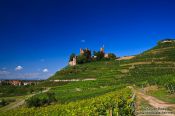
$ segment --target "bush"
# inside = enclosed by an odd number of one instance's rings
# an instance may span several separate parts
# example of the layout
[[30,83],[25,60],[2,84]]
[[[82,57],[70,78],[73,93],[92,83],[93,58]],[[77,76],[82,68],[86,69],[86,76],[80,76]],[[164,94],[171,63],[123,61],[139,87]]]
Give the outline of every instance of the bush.
[[0,102],[0,106],[4,106],[8,104],[6,100],[4,99],[3,98]]
[[108,56],[109,59],[116,59],[116,55],[112,53],[109,53]]
[[40,104],[40,99],[39,98],[34,96],[35,97],[32,97],[26,101],[28,107],[34,107],[32,106],[37,107],[38,107],[42,104]]
[[39,107],[44,105],[48,105],[52,103],[52,102],[56,102],[55,94],[50,92],[47,93],[41,96],[37,95],[36,95],[32,97],[27,100],[26,101],[28,107]]
[[57,101],[55,97],[55,93],[49,92],[47,93],[48,99],[48,104],[53,103],[51,102],[56,102]]

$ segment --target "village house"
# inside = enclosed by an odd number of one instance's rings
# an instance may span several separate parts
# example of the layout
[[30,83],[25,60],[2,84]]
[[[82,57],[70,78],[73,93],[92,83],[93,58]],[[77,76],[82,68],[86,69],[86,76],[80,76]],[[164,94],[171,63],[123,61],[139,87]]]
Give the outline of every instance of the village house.
[[30,85],[34,82],[28,81],[30,82],[23,82],[24,87],[25,86]]
[[39,82],[38,81],[34,81],[22,80],[0,80],[0,85],[7,85],[20,86],[34,85],[35,85]]
[[22,85],[22,81],[18,80],[11,80],[8,82],[12,85],[17,86],[21,86]]

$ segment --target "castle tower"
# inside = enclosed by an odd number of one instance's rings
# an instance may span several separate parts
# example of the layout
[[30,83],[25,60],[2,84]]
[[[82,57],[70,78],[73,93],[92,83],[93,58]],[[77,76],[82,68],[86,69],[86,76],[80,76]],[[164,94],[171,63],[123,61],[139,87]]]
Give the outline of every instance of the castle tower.
[[104,44],[103,47],[100,48],[100,52],[103,52],[104,54]]
[[80,55],[83,55],[84,53],[84,51],[81,47],[80,49]]

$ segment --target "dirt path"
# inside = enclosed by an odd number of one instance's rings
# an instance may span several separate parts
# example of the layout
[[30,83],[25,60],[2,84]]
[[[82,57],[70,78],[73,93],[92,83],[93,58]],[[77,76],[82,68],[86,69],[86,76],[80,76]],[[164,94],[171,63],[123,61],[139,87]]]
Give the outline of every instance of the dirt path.
[[[31,94],[17,99],[15,102],[8,104],[8,105],[1,108],[0,111],[7,111],[18,107],[23,105],[24,104],[26,99],[28,99],[33,96],[38,94],[40,93],[34,93],[36,94]],[[48,92],[50,89],[51,88],[47,88],[47,89],[42,91],[42,93]]]
[[[154,109],[155,107],[154,112],[156,111],[157,112],[170,112],[168,113],[158,115],[160,116],[175,116],[175,110],[174,112],[175,106],[175,104],[171,104],[160,100],[154,97],[147,95],[144,94],[144,93],[137,91],[136,92],[136,93],[138,97],[143,99],[148,102],[148,104],[152,106]],[[172,113],[174,114],[171,114]]]
[[150,105],[157,108],[160,107],[166,107],[164,108],[170,107],[174,107],[175,109],[175,104],[170,104],[160,100],[154,97],[146,95],[140,92],[137,92],[137,95],[141,96],[142,98],[149,102]]

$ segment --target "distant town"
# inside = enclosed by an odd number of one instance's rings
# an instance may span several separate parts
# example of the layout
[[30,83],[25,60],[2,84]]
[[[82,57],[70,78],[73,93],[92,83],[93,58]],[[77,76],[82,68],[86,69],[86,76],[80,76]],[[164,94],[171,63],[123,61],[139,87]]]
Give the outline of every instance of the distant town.
[[32,85],[36,85],[40,82],[42,81],[40,80],[0,80],[0,85],[6,85],[19,86],[23,86]]

